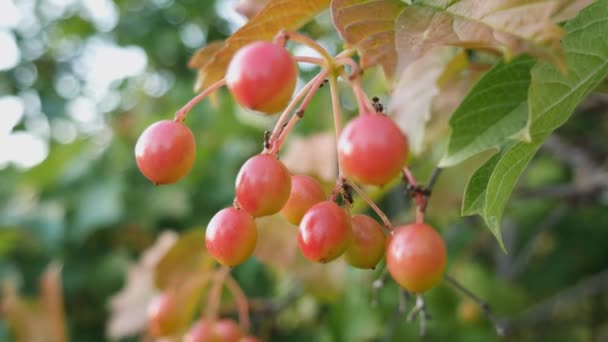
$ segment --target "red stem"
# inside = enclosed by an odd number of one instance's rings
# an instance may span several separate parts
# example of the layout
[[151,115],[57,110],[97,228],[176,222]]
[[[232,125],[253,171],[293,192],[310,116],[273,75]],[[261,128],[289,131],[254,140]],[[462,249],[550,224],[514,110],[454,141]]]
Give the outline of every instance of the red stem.
[[272,142],[272,145],[270,153],[273,154],[277,154],[279,151],[284,141],[297,122],[300,120],[303,114],[311,100],[313,96],[318,90],[323,82],[328,73],[328,69],[324,69],[311,80],[309,90],[302,102],[285,127],[281,130],[276,142]]
[[[427,201],[427,197],[423,194],[419,192],[414,192],[414,199],[416,206],[416,223],[424,223],[424,212],[426,208]],[[403,173],[405,178],[410,185],[415,188],[417,187],[417,183],[410,169],[404,166]]]
[[324,67],[326,67],[326,64],[324,60],[320,58],[305,56],[293,56],[293,59],[297,62],[301,62],[315,64]]
[[242,289],[231,275],[228,275],[225,280],[226,286],[231,293],[236,302],[239,318],[239,323],[243,332],[248,333],[250,328],[249,309],[249,304],[246,296]]
[[213,284],[208,295],[207,300],[207,305],[205,313],[205,318],[211,321],[216,321],[219,310],[221,299],[221,292],[224,281],[230,270],[229,267],[221,266],[221,268],[215,271],[214,276]]
[[385,228],[390,231],[393,227],[390,221],[386,215],[360,187],[353,182],[349,180],[349,184],[367,204],[373,209],[383,222]]
[[216,90],[227,83],[225,79],[221,79],[213,84],[197,95],[193,98],[180,109],[175,113],[174,121],[179,122],[183,122],[185,119],[189,111],[196,105],[206,97]]

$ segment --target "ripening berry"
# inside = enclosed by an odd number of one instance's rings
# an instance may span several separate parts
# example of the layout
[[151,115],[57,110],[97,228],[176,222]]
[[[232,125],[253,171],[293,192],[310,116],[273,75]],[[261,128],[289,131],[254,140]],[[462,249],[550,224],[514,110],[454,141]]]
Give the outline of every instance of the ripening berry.
[[281,213],[291,224],[298,225],[304,215],[313,205],[323,201],[326,199],[325,193],[320,183],[312,177],[305,175],[291,175],[291,190],[288,201],[281,210]]
[[180,309],[174,294],[167,292],[163,292],[153,299],[147,309],[148,323],[148,327],[149,331],[152,335],[157,337],[170,335],[175,333],[181,328],[182,317],[180,315],[182,311]]
[[213,322],[205,319],[200,319],[190,328],[184,337],[183,342],[220,342],[221,340],[216,336]]
[[241,339],[242,335],[241,331],[238,325],[234,320],[230,319],[222,319],[215,322],[214,327],[214,331],[215,335],[219,341],[226,342],[237,342]]
[[425,224],[421,224],[416,223],[396,228],[393,232],[387,247],[386,256],[387,267],[391,275],[398,284],[407,290],[413,293],[420,293],[424,292],[438,284],[442,277],[445,268],[447,256],[445,243],[441,236],[431,227]]
[[386,240],[382,227],[376,220],[366,215],[358,214],[351,217],[353,236],[351,242],[346,250],[344,254],[345,261],[352,266],[363,269],[373,269],[385,254]]
[[338,157],[345,173],[358,182],[371,185],[383,185],[389,182],[399,174],[408,156],[408,145],[407,138],[393,120],[382,114],[367,114],[356,117],[347,124],[340,135],[338,142]]
[[241,207],[255,217],[259,217],[274,214],[280,211],[288,200],[291,188],[291,177],[288,170],[283,163],[278,160],[273,156],[268,154],[261,154],[252,157],[243,164],[237,176],[235,189],[237,201]]
[[347,211],[332,201],[325,201],[314,205],[308,210],[300,222],[298,238],[299,246],[304,256],[312,261],[325,263],[333,260],[342,255],[349,243],[352,235],[351,220]]
[[241,105],[247,108],[269,114],[279,112],[286,107],[294,91],[297,77],[297,69],[296,62],[288,51],[282,46],[268,42],[254,42],[243,47],[236,52],[229,65],[226,74],[226,80],[227,86],[235,100]]
[[245,210],[228,207],[215,214],[209,223],[205,232],[205,239],[207,251],[221,264],[231,267],[242,263],[250,257],[256,245],[257,239],[257,231],[254,219]]
[[186,175],[191,169],[195,160],[196,146],[194,137],[190,129],[182,123],[169,120],[165,120],[154,123],[150,126],[142,133],[137,142],[135,148],[135,156],[138,167],[145,176],[156,185],[175,183]]

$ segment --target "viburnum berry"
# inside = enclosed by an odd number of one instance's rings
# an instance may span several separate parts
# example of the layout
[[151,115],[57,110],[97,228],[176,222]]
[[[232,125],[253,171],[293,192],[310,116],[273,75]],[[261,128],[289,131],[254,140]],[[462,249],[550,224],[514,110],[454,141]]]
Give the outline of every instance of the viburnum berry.
[[400,286],[413,293],[422,293],[435,286],[441,279],[445,268],[447,256],[445,242],[437,232],[430,226],[422,223],[416,223],[396,228],[392,233],[387,247],[386,256],[387,268],[394,279]]
[[325,193],[320,183],[312,177],[305,175],[291,175],[291,191],[287,202],[281,210],[281,213],[291,224],[298,225],[304,215],[313,205],[323,201],[326,199]]
[[208,225],[205,234],[205,240],[207,251],[221,264],[231,267],[242,263],[251,256],[256,245],[257,239],[257,230],[255,222],[252,216],[244,210],[231,207],[221,210],[213,216]]
[[217,338],[215,331],[215,327],[212,321],[204,319],[200,319],[191,327],[185,335],[183,341],[186,342],[217,342],[221,341]]
[[167,292],[163,292],[153,299],[147,310],[149,332],[154,336],[158,337],[170,335],[175,333],[180,329],[183,317],[182,312],[177,302],[177,300],[174,294]]
[[138,167],[145,176],[156,185],[175,183],[186,175],[191,169],[195,159],[196,149],[196,145],[194,137],[190,129],[182,123],[170,120],[164,120],[155,123],[148,127],[140,136],[135,147],[135,156]]
[[353,236],[351,242],[345,252],[344,257],[346,262],[355,267],[365,269],[373,269],[385,254],[386,244],[386,239],[381,225],[374,219],[366,215],[358,214],[351,217]]
[[351,220],[346,210],[341,207],[332,201],[325,201],[314,205],[309,209],[303,217],[300,223],[298,237],[299,246],[304,256],[312,261],[325,263],[333,260],[343,254],[349,243],[352,235]]
[[297,77],[297,65],[291,54],[282,46],[268,42],[259,42],[250,43],[238,50],[233,57],[227,69],[226,76],[226,84],[235,100],[241,105],[250,109],[269,114],[275,113],[285,108],[294,91]]
[[406,137],[394,121],[385,115],[375,113],[360,115],[349,122],[341,132],[338,142],[338,156],[344,172],[358,182],[373,185],[385,185],[399,174],[408,157],[408,142]]
[[237,342],[241,339],[242,335],[241,331],[238,325],[234,320],[230,319],[222,319],[215,322],[214,327],[214,331],[215,335],[219,341],[226,342]]
[[288,200],[291,189],[291,177],[288,170],[283,163],[278,160],[274,156],[267,154],[261,154],[252,157],[244,163],[239,172],[236,179],[235,191],[238,204],[245,210],[255,217],[270,215],[274,214],[280,211]]

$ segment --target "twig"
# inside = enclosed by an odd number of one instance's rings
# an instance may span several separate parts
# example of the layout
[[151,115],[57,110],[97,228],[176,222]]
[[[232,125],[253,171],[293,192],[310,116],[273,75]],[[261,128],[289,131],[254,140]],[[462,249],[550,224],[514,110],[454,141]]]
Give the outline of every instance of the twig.
[[428,325],[428,320],[430,319],[423,296],[419,293],[416,297],[416,304],[410,312],[407,317],[407,321],[410,322],[414,320],[417,315],[420,319],[420,336],[426,336]]
[[484,314],[487,318],[494,326],[495,330],[499,336],[504,336],[506,333],[506,327],[504,323],[498,320],[490,308],[489,304],[477,296],[457,281],[452,277],[447,274],[444,274],[444,279],[453,286],[459,290],[465,295],[474,301],[481,309]]
[[524,268],[529,262],[538,243],[543,232],[550,230],[553,227],[567,214],[568,210],[567,206],[563,205],[560,205],[550,212],[543,220],[540,224],[540,227],[535,234],[522,249],[510,266],[506,275],[508,278],[513,279],[517,277],[522,272]]
[[249,332],[250,327],[249,310],[249,306],[248,302],[247,297],[241,288],[232,276],[229,273],[226,277],[225,282],[226,286],[231,293],[237,305],[237,309],[239,317],[239,321],[242,332]]
[[349,181],[349,184],[358,194],[374,211],[379,216],[382,221],[385,228],[389,231],[393,229],[393,227],[390,221],[386,215],[360,187],[353,181]]

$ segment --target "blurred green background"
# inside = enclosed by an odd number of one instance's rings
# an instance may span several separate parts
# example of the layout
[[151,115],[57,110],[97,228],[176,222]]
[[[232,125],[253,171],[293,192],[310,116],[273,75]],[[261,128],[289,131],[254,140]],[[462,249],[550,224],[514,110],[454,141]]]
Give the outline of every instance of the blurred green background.
[[[125,286],[127,271],[164,231],[182,232],[192,228],[202,229],[213,214],[233,201],[234,178],[244,160],[261,150],[263,131],[271,128],[275,119],[238,109],[224,90],[195,108],[186,120],[197,138],[197,159],[191,174],[175,185],[155,187],[138,172],[132,151],[138,136],[150,123],[169,117],[192,97],[197,72],[187,69],[188,58],[202,45],[225,38],[246,21],[234,9],[237,1],[157,0],[0,0],[0,275],[5,300],[13,286],[24,301],[34,303],[39,296],[39,278],[52,260],[60,261],[68,333],[72,341],[140,340],[138,333],[110,333],[109,323],[115,315],[108,300]],[[505,216],[505,241],[510,253],[505,255],[479,219],[458,216],[464,181],[479,163],[477,159],[443,172],[427,213],[447,241],[449,253],[448,273],[489,303],[509,334],[501,339],[476,304],[445,282],[426,295],[430,316],[428,341],[599,341],[608,339],[608,176],[608,109],[605,89],[600,89],[537,155],[525,174]],[[378,305],[372,306],[372,283],[383,271],[361,271],[345,267],[341,260],[325,266],[309,266],[317,276],[289,274],[307,269],[305,265],[291,272],[280,265],[267,265],[255,257],[232,272],[250,299],[282,302],[280,310],[252,314],[253,333],[273,341],[401,341],[418,339],[418,323],[409,323],[397,310],[399,289],[389,280],[379,292]],[[328,92],[319,92],[294,134],[303,136],[332,129]],[[409,202],[401,184],[379,193],[380,206],[399,224],[410,220]],[[333,53],[342,47],[326,13],[303,29]],[[431,173],[446,134],[439,135],[436,147],[413,161],[413,170],[422,181]],[[0,324],[0,341],[15,340],[14,327],[9,322],[25,322],[31,317],[16,317],[4,304]],[[386,100],[383,80],[374,71],[364,78],[367,91]],[[344,88],[344,109],[352,116],[354,103]],[[302,80],[309,80],[315,69],[301,69]],[[588,187],[580,183],[591,176],[601,179]],[[146,306],[146,299],[131,305]],[[276,259],[284,257],[278,247]],[[287,243],[279,235],[277,244]]]

